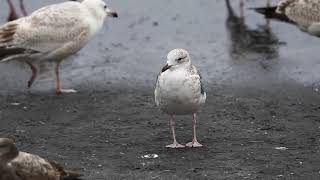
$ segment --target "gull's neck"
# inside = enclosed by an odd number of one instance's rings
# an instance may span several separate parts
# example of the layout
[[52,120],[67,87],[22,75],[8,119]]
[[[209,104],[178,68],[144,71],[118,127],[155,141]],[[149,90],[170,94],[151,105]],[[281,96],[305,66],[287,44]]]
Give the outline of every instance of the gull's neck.
[[190,60],[188,62],[181,65],[183,68],[190,68],[188,67],[192,66],[192,64]]
[[85,0],[81,2],[88,10],[90,13],[96,20],[101,21],[103,22],[106,16],[106,14],[103,10],[99,8],[97,4],[89,0]]
[[98,9],[97,5],[91,1],[90,3],[90,0],[83,0],[81,4],[88,10],[90,17],[91,21],[88,22],[91,24],[91,30],[92,35],[94,35],[102,28],[104,21],[106,17],[106,13],[101,9]]

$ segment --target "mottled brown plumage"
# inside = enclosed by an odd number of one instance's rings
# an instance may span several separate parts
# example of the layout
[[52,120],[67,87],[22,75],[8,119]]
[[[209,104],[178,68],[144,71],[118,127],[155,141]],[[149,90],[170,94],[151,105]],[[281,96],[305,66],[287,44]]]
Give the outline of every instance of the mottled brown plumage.
[[44,159],[37,155],[32,154],[23,152],[19,152],[13,142],[9,139],[4,138],[0,138],[0,180],[61,180],[66,179],[75,180],[81,176],[80,174],[69,172],[64,170],[63,166],[55,161],[49,160]]

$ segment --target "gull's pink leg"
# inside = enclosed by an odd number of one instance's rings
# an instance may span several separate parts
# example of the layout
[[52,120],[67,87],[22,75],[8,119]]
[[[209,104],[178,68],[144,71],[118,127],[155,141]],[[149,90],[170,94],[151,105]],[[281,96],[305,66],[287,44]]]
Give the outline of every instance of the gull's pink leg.
[[[265,18],[266,20],[266,26],[269,27],[270,25],[270,19],[269,18]],[[270,1],[271,0],[267,0],[266,7],[270,7],[270,3],[271,5]]]
[[59,70],[61,61],[57,62],[55,69],[56,79],[56,92],[57,94],[70,93],[76,93],[77,91],[73,89],[63,89],[61,88],[60,79],[60,72]]
[[175,124],[173,118],[173,116],[170,116],[170,124],[173,136],[173,142],[172,144],[165,146],[168,148],[181,148],[186,147],[180,144],[176,141],[175,131],[174,124]]
[[24,1],[22,0],[20,0],[20,8],[24,16],[27,16],[28,15],[24,5]]
[[240,0],[240,5],[239,3],[240,9],[240,17],[244,22],[244,1],[242,0]]
[[267,0],[267,7],[270,7],[271,2],[269,1],[271,0]]
[[10,10],[9,15],[9,17],[8,15],[7,21],[11,21],[15,20],[19,18],[16,12],[12,2],[10,1],[12,0],[7,0],[7,2],[9,6],[9,12]]
[[192,142],[187,143],[186,146],[191,147],[202,147],[203,145],[198,142],[196,136],[196,113],[194,113],[193,116],[193,138]]
[[37,69],[32,63],[28,62],[26,62],[27,64],[30,68],[32,72],[32,76],[30,78],[28,82],[28,88],[32,88],[31,87],[37,75]]

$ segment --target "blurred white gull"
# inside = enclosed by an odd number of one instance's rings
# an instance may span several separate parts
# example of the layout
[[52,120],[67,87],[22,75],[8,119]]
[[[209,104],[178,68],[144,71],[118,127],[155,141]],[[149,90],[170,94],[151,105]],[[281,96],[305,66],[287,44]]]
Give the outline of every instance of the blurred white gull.
[[0,179],[3,180],[55,180],[70,179],[76,180],[83,175],[68,171],[65,171],[63,167],[55,161],[45,159],[33,154],[23,152],[19,152],[12,140],[5,138],[0,138]]
[[72,89],[62,89],[60,85],[59,68],[61,61],[76,53],[86,45],[102,27],[106,16],[116,17],[118,16],[116,12],[108,7],[103,0],[84,0],[80,2],[72,1],[46,6],[34,12],[29,16],[18,19],[7,23],[0,27],[0,62],[6,62],[12,60],[17,60],[26,62],[32,70],[32,75],[28,83],[28,87],[31,87],[37,75],[37,69],[33,63],[37,61],[52,61],[56,63],[55,71],[56,77],[56,92],[58,93],[77,92]]
[[253,8],[259,13],[264,14],[267,18],[276,19],[285,22],[297,25],[301,30],[306,32],[312,35],[320,37],[320,1],[318,0],[280,0],[277,6],[269,7]]
[[189,54],[186,50],[182,49],[175,49],[168,53],[167,59],[167,63],[158,77],[156,84],[155,93],[155,101],[157,105],[163,111],[171,116],[170,121],[171,128],[173,136],[173,143],[165,147],[172,148],[180,148],[185,147],[178,143],[176,139],[175,132],[174,124],[173,115],[182,115],[193,114],[193,138],[192,142],[186,144],[186,146],[191,147],[201,147],[202,145],[197,141],[196,134],[196,113],[202,104],[204,104],[206,99],[206,94],[204,91],[201,80],[201,76],[195,66],[192,65]]

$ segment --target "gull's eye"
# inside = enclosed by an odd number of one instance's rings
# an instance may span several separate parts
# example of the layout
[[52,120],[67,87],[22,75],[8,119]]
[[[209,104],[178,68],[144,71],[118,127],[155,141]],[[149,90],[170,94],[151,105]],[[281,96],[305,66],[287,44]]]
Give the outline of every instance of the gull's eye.
[[185,58],[178,58],[177,61],[179,62]]
[[107,9],[107,5],[104,5],[104,9]]

